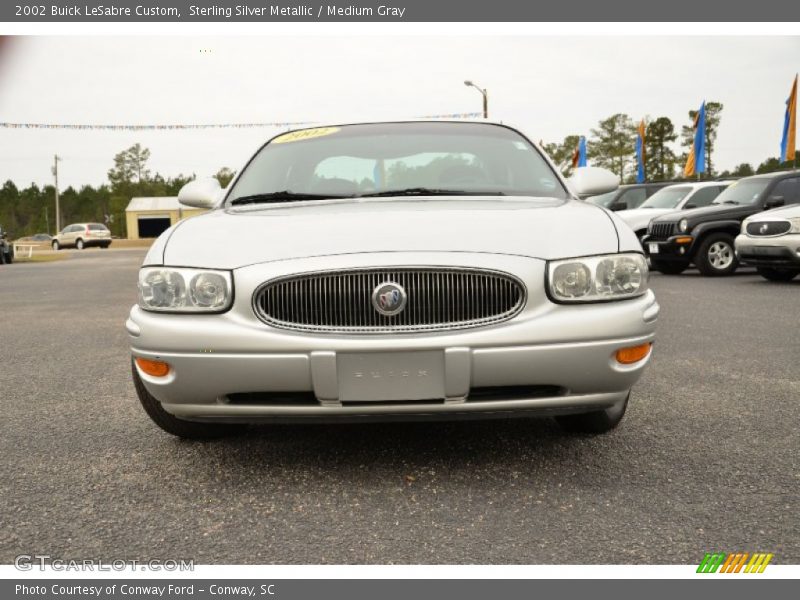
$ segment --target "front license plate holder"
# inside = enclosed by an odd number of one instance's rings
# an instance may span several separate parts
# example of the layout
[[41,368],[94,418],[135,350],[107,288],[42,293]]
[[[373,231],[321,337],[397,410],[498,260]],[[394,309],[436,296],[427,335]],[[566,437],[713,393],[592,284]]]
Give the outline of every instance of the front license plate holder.
[[658,254],[659,252],[659,248],[657,243],[649,243],[648,246],[648,250],[650,254]]
[[337,353],[337,371],[339,394],[339,402],[376,402],[444,399],[445,392],[444,351],[424,351],[414,352]]

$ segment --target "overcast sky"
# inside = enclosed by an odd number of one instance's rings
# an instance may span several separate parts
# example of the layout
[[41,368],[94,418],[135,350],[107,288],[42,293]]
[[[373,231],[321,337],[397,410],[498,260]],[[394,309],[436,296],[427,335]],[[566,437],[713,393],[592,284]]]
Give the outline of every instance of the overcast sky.
[[[358,120],[480,111],[480,93],[462,84],[468,78],[489,89],[491,117],[520,125],[534,140],[557,141],[571,133],[586,134],[600,119],[621,111],[635,118],[669,116],[678,127],[688,122],[687,110],[696,109],[704,98],[725,103],[714,160],[720,170],[778,155],[786,96],[799,63],[800,37],[431,37],[409,36],[363,37],[27,37],[6,45],[0,66],[0,122],[148,124]],[[167,176],[179,174],[211,175],[224,165],[237,170],[274,130],[264,129],[134,132],[0,129],[0,182],[11,179],[19,185],[50,183],[53,154],[60,154],[60,187],[103,184],[114,154],[138,142],[152,150],[151,169]]]

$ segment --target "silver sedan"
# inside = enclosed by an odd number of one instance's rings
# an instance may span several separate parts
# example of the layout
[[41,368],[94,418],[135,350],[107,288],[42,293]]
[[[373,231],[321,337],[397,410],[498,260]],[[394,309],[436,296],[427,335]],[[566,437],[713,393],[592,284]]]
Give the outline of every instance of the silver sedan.
[[585,167],[566,182],[540,148],[516,128],[489,122],[415,121],[339,125],[291,131],[268,140],[224,191],[215,180],[198,180],[181,189],[179,200],[186,205],[214,209],[169,228],[152,246],[139,273],[139,298],[126,323],[131,345],[133,379],[143,407],[158,426],[181,437],[206,438],[229,433],[250,422],[285,420],[359,421],[363,420],[507,416],[511,414],[553,415],[570,431],[603,432],[614,428],[624,415],[632,388],[649,362],[659,307],[648,285],[648,268],[636,236],[617,216],[579,198],[615,189],[617,177],[601,169]]

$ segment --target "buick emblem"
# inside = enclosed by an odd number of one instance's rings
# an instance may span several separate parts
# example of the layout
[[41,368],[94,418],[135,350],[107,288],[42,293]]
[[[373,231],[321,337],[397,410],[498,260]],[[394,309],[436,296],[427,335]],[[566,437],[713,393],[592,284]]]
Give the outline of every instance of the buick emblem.
[[407,300],[407,296],[403,287],[397,283],[388,281],[380,284],[375,288],[372,294],[372,304],[376,311],[384,315],[389,316],[399,314],[405,307]]
[[759,229],[760,234],[764,235],[765,234],[767,233],[769,229],[769,225],[766,223],[765,223],[761,225]]

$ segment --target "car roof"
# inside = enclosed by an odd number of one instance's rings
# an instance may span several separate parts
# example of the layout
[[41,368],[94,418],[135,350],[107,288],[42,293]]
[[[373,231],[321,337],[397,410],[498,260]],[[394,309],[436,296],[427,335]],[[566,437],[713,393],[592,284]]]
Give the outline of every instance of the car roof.
[[787,178],[792,176],[796,177],[800,176],[800,169],[792,169],[790,170],[777,171],[773,172],[755,175],[743,178],[740,181],[755,179],[770,179]]

